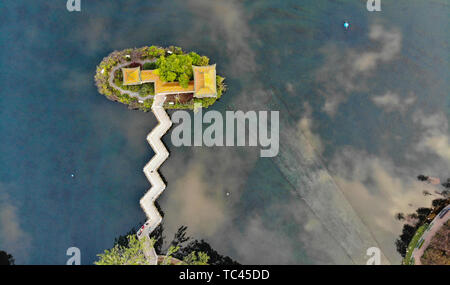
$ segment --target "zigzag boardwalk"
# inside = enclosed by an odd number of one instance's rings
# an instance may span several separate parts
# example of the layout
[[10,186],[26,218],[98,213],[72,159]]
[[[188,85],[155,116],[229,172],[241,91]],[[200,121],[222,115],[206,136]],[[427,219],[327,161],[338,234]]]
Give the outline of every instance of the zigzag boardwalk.
[[156,253],[149,243],[149,234],[161,223],[162,218],[154,204],[155,201],[164,190],[166,186],[158,172],[159,168],[165,160],[169,157],[169,153],[161,140],[162,136],[169,130],[172,125],[171,121],[163,106],[165,100],[165,96],[155,96],[155,100],[151,108],[159,123],[147,136],[147,140],[155,153],[151,160],[146,165],[143,170],[147,178],[153,186],[150,189],[140,200],[140,204],[146,215],[148,220],[147,220],[141,233],[138,232],[138,237],[140,240],[144,237],[144,253],[150,263],[155,265],[157,262],[157,257]]

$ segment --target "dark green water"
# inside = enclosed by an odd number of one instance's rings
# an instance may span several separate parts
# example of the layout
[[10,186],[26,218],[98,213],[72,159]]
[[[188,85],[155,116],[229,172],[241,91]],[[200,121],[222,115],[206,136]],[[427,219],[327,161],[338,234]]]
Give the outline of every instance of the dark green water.
[[[0,133],[0,248],[12,253],[20,264],[65,264],[67,247],[80,247],[83,264],[93,263],[98,253],[111,246],[115,237],[126,232],[145,218],[138,201],[150,186],[141,169],[153,155],[144,138],[156,123],[153,115],[127,110],[125,106],[107,100],[95,90],[93,78],[96,65],[112,50],[153,44],[162,46],[175,45],[209,56],[227,80],[229,90],[213,108],[222,112],[226,110],[280,110],[280,155],[273,159],[258,159],[256,149],[174,148],[166,137],[171,156],[161,170],[169,185],[160,200],[169,232],[181,224],[188,225],[193,236],[207,239],[214,247],[244,263],[358,263],[365,250],[364,237],[374,238],[391,262],[400,262],[393,243],[400,230],[394,221],[385,218],[421,199],[422,193],[411,186],[409,179],[424,171],[437,176],[447,174],[449,162],[448,142],[434,152],[419,144],[423,136],[448,137],[449,44],[449,6],[447,1],[382,1],[383,12],[369,13],[362,1],[143,1],[82,1],[82,12],[68,13],[64,1],[7,1],[0,2]],[[320,137],[323,152],[309,163],[305,141],[295,134],[301,119],[307,116],[312,123],[311,131]],[[403,98],[414,97],[414,103],[398,111],[388,111],[375,105],[371,98],[389,91]],[[366,50],[378,53],[375,68],[360,72],[351,71],[353,55],[362,55]],[[369,196],[346,192],[344,182],[357,181],[369,188]],[[325,99],[344,98],[332,116],[323,110]],[[349,147],[353,151],[346,165],[355,167],[342,174],[338,158]],[[376,25],[395,38],[370,40],[370,31]],[[317,173],[327,173],[327,168],[341,180],[338,186],[329,184]],[[422,123],[419,116],[443,115],[437,125]],[[338,80],[342,75],[357,87],[349,87]],[[390,180],[378,173],[379,165],[392,176]],[[351,31],[343,31],[343,20],[351,21]],[[390,46],[397,38],[401,39],[400,47]]]

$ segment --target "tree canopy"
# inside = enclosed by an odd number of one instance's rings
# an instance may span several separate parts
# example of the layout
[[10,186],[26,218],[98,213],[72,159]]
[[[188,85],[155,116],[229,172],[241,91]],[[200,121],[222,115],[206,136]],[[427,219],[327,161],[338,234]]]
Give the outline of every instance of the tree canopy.
[[[143,241],[138,240],[135,234],[127,236],[127,246],[117,244],[110,250],[105,250],[103,254],[97,254],[101,258],[96,262],[93,264],[100,265],[148,265],[149,263],[144,255],[143,248],[144,248]],[[151,240],[151,245],[153,246],[155,240]]]
[[4,251],[0,251],[0,265],[14,265],[15,260],[14,259],[12,255]]
[[194,52],[187,54],[173,54],[167,57],[163,55],[164,56],[159,57],[156,63],[158,69],[158,73],[161,79],[166,82],[171,82],[178,81],[182,87],[187,88],[189,81],[193,80],[193,72],[192,65],[202,66],[209,64],[209,59],[205,56],[201,56]]
[[165,50],[162,48],[155,46],[151,46],[147,48],[146,49],[144,53],[144,54],[150,57],[156,58],[164,55],[165,54]]
[[[97,265],[150,265],[144,254],[145,240],[138,240],[134,233],[126,236],[126,244],[122,236],[114,246],[111,250],[105,250],[104,253],[97,255],[100,257],[99,261],[93,263]],[[210,258],[205,252],[198,252],[192,251],[183,258],[183,262],[180,264],[191,265],[207,265]],[[180,248],[180,246],[171,245],[164,256],[161,265],[167,265],[172,264],[172,257]],[[150,246],[154,247],[155,239],[150,239]]]
[[[162,222],[151,234],[150,237],[155,250],[158,255],[164,255],[166,263],[170,263],[170,258],[175,258],[184,262],[184,264],[190,264],[199,265],[203,264],[216,265],[240,265],[235,261],[227,256],[222,255],[215,250],[204,240],[194,240],[187,235],[187,226],[180,226],[170,242],[165,243],[166,238],[164,235],[164,227]],[[136,229],[133,228],[125,235],[120,236],[114,240],[114,247],[121,247],[126,248],[131,246],[136,248],[135,237]],[[163,217],[164,213],[157,203],[154,203]],[[116,258],[107,260],[121,260]],[[135,249],[133,252],[141,252]],[[113,253],[115,254],[119,251],[115,251]],[[133,236],[132,240],[129,236]]]
[[166,82],[172,82],[177,81],[186,89],[190,80],[193,76],[192,62],[192,58],[187,55],[179,55],[173,54],[167,57],[162,56],[157,60],[158,72],[161,79]]

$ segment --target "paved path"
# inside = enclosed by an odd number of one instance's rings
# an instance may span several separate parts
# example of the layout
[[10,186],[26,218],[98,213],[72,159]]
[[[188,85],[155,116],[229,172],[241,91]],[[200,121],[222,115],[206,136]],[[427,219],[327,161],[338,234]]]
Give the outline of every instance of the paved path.
[[[153,95],[149,95],[145,97],[141,97],[139,93],[127,90],[125,90],[117,86],[114,81],[114,75],[117,70],[130,64],[132,62],[125,62],[127,63],[120,64],[116,66],[111,70],[109,78],[109,83],[112,87],[116,89],[122,94],[126,94],[130,96],[131,97],[137,98],[138,100],[142,101],[146,99],[154,98],[154,96]],[[152,63],[156,61],[157,60],[153,59],[149,60],[133,61],[141,64],[143,64],[142,65],[146,63]]]
[[[419,245],[422,239],[424,241],[420,249],[416,247],[413,251],[412,256],[413,256],[415,265],[421,265],[421,260],[420,260],[424,252],[429,245],[436,232],[440,229],[445,222],[450,219],[450,211],[449,211],[441,218],[440,218],[438,213],[436,216],[430,224],[432,226],[427,229],[427,230],[422,236],[417,245]],[[449,205],[443,209],[440,213],[446,209],[450,209],[450,205]]]
[[[147,178],[153,186],[150,189],[139,202],[148,219],[144,225],[144,228],[139,230],[138,237],[141,241],[141,239],[149,236],[161,222],[162,218],[154,204],[155,201],[164,190],[166,186],[158,172],[159,168],[165,160],[169,157],[169,153],[161,140],[162,136],[169,130],[172,124],[170,118],[163,107],[165,96],[157,95],[151,108],[159,123],[147,136],[147,140],[155,153],[151,160],[146,165],[143,170]],[[148,239],[146,239],[147,244],[144,243],[144,253],[151,264],[156,264],[157,260],[157,256],[154,248],[150,246]]]

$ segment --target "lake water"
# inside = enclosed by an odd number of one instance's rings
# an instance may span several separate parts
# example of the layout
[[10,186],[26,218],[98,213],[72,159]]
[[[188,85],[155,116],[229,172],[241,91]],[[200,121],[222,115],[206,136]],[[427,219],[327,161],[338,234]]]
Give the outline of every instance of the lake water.
[[[81,251],[83,264],[91,264],[99,253],[112,246],[115,237],[125,233],[145,219],[138,200],[150,186],[141,169],[153,154],[145,139],[147,134],[156,124],[153,114],[129,110],[123,105],[107,100],[96,91],[93,78],[96,65],[113,50],[150,45],[176,45],[209,56],[220,74],[227,78],[228,92],[211,108],[222,112],[229,110],[280,110],[280,154],[274,158],[259,158],[257,148],[176,148],[171,145],[169,133],[164,139],[172,155],[161,168],[168,187],[159,201],[164,211],[168,237],[179,225],[186,224],[192,236],[206,239],[213,247],[243,263],[363,263],[366,246],[379,246],[390,262],[399,263],[394,242],[402,227],[393,218],[395,212],[413,210],[410,205],[427,205],[420,188],[412,180],[421,172],[446,178],[450,158],[445,139],[448,135],[449,45],[449,4],[445,1],[382,1],[383,12],[368,13],[362,1],[213,1],[203,0],[171,1],[82,1],[82,11],[68,13],[65,1],[4,1],[0,2],[0,84],[0,248],[13,254],[19,264],[66,264],[66,249],[76,245]],[[359,60],[366,65],[355,71],[352,60]],[[341,100],[335,109],[323,107],[337,99]],[[373,98],[384,94],[397,94],[377,101]],[[349,31],[342,29],[345,19],[351,24]]]

